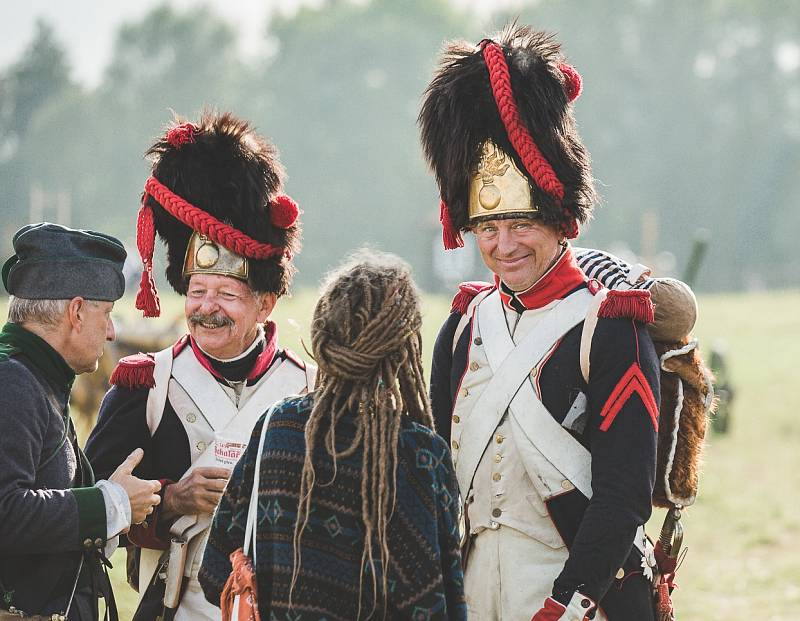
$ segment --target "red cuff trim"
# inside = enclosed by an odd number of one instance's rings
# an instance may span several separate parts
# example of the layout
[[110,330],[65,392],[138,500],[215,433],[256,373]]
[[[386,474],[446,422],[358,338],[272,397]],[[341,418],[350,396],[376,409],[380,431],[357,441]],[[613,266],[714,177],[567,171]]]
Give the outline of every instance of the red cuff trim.
[[161,502],[147,520],[141,524],[132,525],[126,537],[135,545],[144,548],[159,550],[168,550],[170,546],[168,535],[167,533],[163,538],[159,532],[163,532],[163,525],[159,523],[161,516],[161,510],[164,500],[166,487],[175,482],[169,479],[160,479],[161,489],[159,493],[161,497]]
[[113,371],[109,381],[113,385],[131,389],[144,387],[151,388],[155,386],[154,377],[154,371],[155,363],[153,358],[147,354],[139,353],[139,354],[128,356],[121,359]]
[[532,621],[559,621],[566,611],[566,607],[549,596],[545,601],[544,606],[533,616]]
[[634,362],[619,381],[611,393],[599,414],[605,419],[600,426],[600,431],[607,431],[622,408],[633,394],[638,394],[642,401],[651,419],[654,429],[658,432],[658,408],[650,386],[637,362]]
[[169,541],[160,538],[157,533],[157,519],[149,519],[141,524],[132,525],[127,535],[128,539],[134,544],[142,548],[161,550],[167,550],[170,546]]
[[630,318],[648,324],[654,322],[654,306],[651,300],[650,292],[646,290],[610,290],[598,309],[598,317],[605,318]]

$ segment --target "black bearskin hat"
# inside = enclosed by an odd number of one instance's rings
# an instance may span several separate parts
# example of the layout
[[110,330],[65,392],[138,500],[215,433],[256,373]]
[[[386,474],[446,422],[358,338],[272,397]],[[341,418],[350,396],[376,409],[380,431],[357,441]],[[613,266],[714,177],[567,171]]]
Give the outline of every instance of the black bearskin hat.
[[[253,130],[249,123],[229,113],[204,112],[198,123],[186,123],[181,120],[151,146],[145,154],[153,161],[152,176],[146,187],[144,207],[152,208],[155,230],[167,246],[166,278],[176,292],[185,296],[189,279],[183,275],[184,260],[192,233],[202,229],[186,217],[178,219],[174,204],[181,208],[184,202],[194,210],[195,221],[200,217],[213,222],[231,235],[243,234],[250,238],[247,243],[273,246],[276,251],[272,257],[257,259],[223,241],[219,242],[231,251],[246,257],[248,262],[247,283],[255,292],[270,292],[280,296],[287,292],[294,272],[290,257],[299,250],[300,232],[297,207],[288,197],[281,195],[284,172],[275,147]],[[168,211],[152,189],[153,178],[169,198],[172,208]]]
[[[446,230],[449,225],[456,235],[470,226],[468,208],[470,179],[477,166],[483,144],[489,139],[513,158],[517,167],[529,180],[533,201],[545,221],[577,236],[577,224],[586,222],[590,217],[596,198],[591,175],[590,158],[578,134],[571,104],[580,92],[580,76],[566,61],[553,37],[525,26],[511,25],[493,41],[484,39],[477,47],[463,42],[446,43],[439,67],[426,91],[418,121],[425,155],[436,177],[442,200],[442,219]],[[500,107],[516,104],[517,128],[527,132],[550,174],[554,173],[560,191],[555,193],[544,190],[532,174],[530,159],[523,157],[513,145],[507,118],[501,116]],[[496,79],[498,72],[508,72],[511,87],[504,94]],[[495,54],[490,72],[488,51]]]

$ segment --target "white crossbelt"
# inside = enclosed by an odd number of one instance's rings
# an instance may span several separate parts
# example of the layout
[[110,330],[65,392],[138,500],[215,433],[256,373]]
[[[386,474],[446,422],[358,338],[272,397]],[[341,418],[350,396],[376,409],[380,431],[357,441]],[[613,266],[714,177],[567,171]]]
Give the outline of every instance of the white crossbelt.
[[495,291],[476,308],[475,317],[494,375],[465,421],[456,467],[460,489],[465,493],[470,489],[475,471],[488,441],[508,408],[531,442],[586,496],[591,497],[591,476],[589,452],[556,421],[537,397],[530,382],[526,381],[531,372],[557,341],[584,318],[593,295],[583,288],[559,302],[539,324],[515,346],[509,333],[499,293]]

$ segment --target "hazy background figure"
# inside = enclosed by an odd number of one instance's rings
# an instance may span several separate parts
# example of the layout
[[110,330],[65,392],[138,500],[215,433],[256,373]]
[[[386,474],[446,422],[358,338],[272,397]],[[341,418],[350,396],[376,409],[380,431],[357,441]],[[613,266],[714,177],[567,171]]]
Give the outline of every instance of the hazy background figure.
[[[261,618],[290,614],[297,619],[411,618],[416,613],[431,619],[466,619],[458,542],[458,494],[449,451],[444,441],[430,429],[433,425],[422,372],[419,297],[406,264],[392,255],[361,253],[330,275],[314,313],[311,332],[313,355],[319,366],[317,389],[306,397],[290,398],[278,406],[269,420],[258,423],[245,454],[235,469],[216,515],[200,575],[208,601],[217,602],[232,566],[228,556],[242,544],[255,467],[260,468],[255,567]],[[269,424],[260,463],[254,461],[262,424]]]

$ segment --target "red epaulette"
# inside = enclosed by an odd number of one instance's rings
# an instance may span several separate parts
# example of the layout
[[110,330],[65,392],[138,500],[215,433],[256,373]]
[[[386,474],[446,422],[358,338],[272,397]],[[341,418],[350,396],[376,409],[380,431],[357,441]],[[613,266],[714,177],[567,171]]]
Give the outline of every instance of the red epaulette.
[[301,369],[304,370],[306,369],[306,364],[304,360],[303,360],[296,354],[292,351],[288,349],[284,349],[283,351],[286,358],[292,362]]
[[598,311],[598,318],[628,318],[648,324],[654,322],[654,305],[651,300],[651,295],[649,291],[636,289],[637,290],[609,290]]
[[113,385],[131,389],[146,387],[151,388],[155,386],[154,377],[155,362],[151,354],[140,353],[133,355],[124,357],[119,361],[112,374],[109,381]]
[[492,284],[479,281],[465,282],[459,285],[459,291],[453,299],[451,306],[451,313],[456,312],[462,315],[466,313],[469,305],[476,295],[494,287]]

